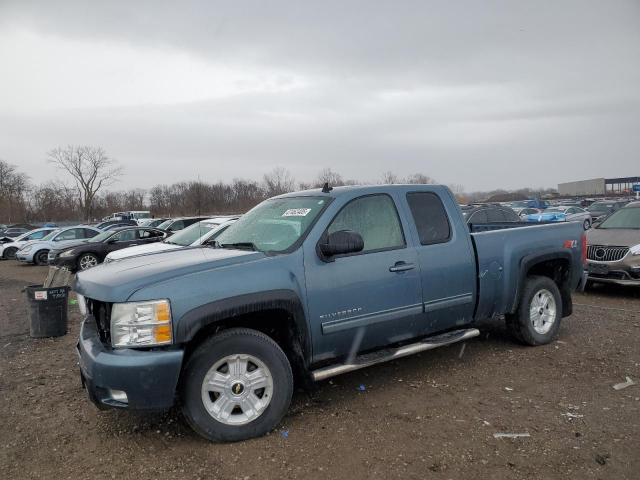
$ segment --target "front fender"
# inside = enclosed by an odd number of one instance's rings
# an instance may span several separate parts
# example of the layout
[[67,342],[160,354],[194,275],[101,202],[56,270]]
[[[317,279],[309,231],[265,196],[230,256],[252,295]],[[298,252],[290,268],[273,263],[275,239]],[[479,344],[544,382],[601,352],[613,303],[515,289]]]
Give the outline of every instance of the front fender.
[[310,337],[304,311],[301,300],[295,292],[291,290],[280,289],[240,295],[211,302],[192,309],[185,313],[177,322],[175,329],[175,343],[189,343],[201,329],[221,321],[260,311],[277,309],[286,311],[293,320],[295,327],[295,335],[301,347],[305,363],[309,364],[311,353]]

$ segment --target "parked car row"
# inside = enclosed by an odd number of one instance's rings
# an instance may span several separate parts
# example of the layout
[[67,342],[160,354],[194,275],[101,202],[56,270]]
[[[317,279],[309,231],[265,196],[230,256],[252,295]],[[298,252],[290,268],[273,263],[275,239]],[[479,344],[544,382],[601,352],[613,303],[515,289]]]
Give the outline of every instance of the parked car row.
[[95,225],[78,225],[62,228],[53,227],[34,229],[9,242],[0,245],[0,259],[16,259],[22,262],[40,265],[53,265],[67,268],[74,272],[91,268],[105,261],[114,261],[130,256],[202,244],[209,240],[213,240],[238,218],[238,216],[220,216],[216,217],[182,217],[165,221],[168,230],[152,227],[142,227],[131,221],[112,220]]
[[629,203],[625,200],[612,200],[604,199],[592,203],[585,209],[582,202],[566,201],[551,203],[547,201],[535,200],[495,203],[479,203],[468,205],[460,205],[464,215],[468,223],[473,225],[492,224],[507,222],[534,222],[539,223],[562,222],[580,222],[586,231]]

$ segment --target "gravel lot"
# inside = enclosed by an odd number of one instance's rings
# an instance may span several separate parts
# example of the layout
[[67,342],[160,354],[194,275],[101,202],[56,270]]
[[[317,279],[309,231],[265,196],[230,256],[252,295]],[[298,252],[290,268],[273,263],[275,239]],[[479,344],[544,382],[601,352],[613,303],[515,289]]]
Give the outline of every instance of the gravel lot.
[[[640,479],[640,289],[598,288],[576,296],[575,314],[564,321],[557,343],[537,348],[519,346],[510,340],[500,320],[480,324],[482,335],[463,346],[455,345],[346,375],[319,384],[314,392],[297,391],[290,412],[277,431],[263,438],[235,444],[210,444],[191,432],[177,411],[145,416],[121,411],[100,411],[90,404],[81,388],[74,347],[79,327],[77,307],[70,307],[70,333],[63,338],[38,340],[29,339],[23,286],[43,282],[47,270],[6,260],[0,266],[0,478],[95,478],[197,478],[238,479],[303,478],[501,479],[564,478]],[[639,384],[617,391],[611,388],[630,375]],[[529,438],[495,439],[494,433],[529,433]]]

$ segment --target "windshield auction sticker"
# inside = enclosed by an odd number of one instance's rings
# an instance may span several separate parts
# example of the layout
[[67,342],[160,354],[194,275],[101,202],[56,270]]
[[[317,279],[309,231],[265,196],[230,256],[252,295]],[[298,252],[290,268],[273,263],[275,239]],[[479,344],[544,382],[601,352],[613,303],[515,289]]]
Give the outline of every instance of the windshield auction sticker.
[[285,211],[282,215],[282,217],[301,216],[305,216],[312,210],[309,208],[300,208],[298,209],[289,209]]

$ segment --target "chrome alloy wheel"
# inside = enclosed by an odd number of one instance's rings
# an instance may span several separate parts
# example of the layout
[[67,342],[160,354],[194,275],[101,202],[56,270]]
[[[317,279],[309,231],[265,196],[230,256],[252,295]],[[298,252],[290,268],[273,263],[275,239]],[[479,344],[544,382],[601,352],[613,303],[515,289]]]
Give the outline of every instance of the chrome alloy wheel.
[[88,254],[81,257],[79,262],[80,270],[85,270],[94,267],[99,264],[98,263],[98,259],[93,255]]
[[557,311],[556,304],[554,297],[547,289],[540,289],[532,298],[530,306],[530,320],[535,331],[540,334],[544,335],[551,329],[556,320]]
[[202,401],[208,413],[216,420],[226,425],[238,426],[247,424],[258,418],[268,406],[271,400],[273,391],[273,379],[271,373],[266,365],[256,357],[246,354],[233,354],[225,357],[216,362],[208,371],[203,380],[201,391]]

